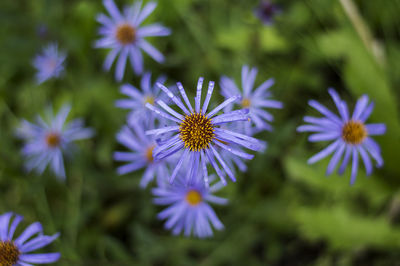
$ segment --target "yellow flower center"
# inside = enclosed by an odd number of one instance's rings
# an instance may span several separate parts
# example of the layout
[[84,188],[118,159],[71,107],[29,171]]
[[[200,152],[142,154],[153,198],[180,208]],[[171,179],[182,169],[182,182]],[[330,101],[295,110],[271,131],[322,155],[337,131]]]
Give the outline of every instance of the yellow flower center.
[[189,190],[186,194],[186,200],[189,205],[194,206],[198,205],[202,201],[202,197],[200,193],[196,190],[192,189],[193,190]]
[[241,103],[241,104],[243,107],[244,108],[249,108],[251,105],[251,100],[247,98],[244,98]]
[[200,113],[193,113],[186,116],[184,121],[180,125],[179,131],[180,133],[180,138],[183,140],[185,147],[190,149],[190,151],[198,151],[209,148],[209,146],[215,135],[214,132],[214,126],[211,122],[211,120],[204,115]]
[[125,45],[133,43],[136,39],[136,30],[134,27],[127,23],[122,23],[124,24],[119,25],[116,30],[116,39],[123,45]]
[[60,135],[56,133],[52,132],[52,133],[47,134],[46,139],[46,143],[49,147],[54,148],[58,146],[60,144],[61,140]]
[[18,260],[21,253],[13,242],[7,241],[5,242],[0,242],[0,266],[11,266],[16,264]]
[[154,158],[153,160],[153,151],[155,147],[155,145],[148,147],[145,153],[145,156],[147,160],[149,163],[153,162]]
[[154,105],[155,100],[153,96],[146,96],[144,102],[144,104],[148,103],[152,105]]
[[362,143],[367,136],[367,131],[363,123],[359,121],[356,121],[350,120],[343,126],[342,131],[342,138],[346,143],[355,145],[358,144]]

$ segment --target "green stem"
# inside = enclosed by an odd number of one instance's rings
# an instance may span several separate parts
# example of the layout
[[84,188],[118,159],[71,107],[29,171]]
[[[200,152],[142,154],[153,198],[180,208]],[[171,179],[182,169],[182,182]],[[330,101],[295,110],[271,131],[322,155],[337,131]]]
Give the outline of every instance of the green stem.
[[385,60],[385,56],[383,48],[377,42],[373,37],[372,34],[367,25],[364,21],[357,7],[352,0],[339,0],[345,12],[363,43],[367,49],[373,56],[378,64],[378,65],[383,66]]

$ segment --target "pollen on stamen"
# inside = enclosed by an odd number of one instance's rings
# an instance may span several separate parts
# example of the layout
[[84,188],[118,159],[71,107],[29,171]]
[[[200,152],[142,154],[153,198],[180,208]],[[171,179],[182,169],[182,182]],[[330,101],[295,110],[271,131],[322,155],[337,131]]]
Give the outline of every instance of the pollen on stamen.
[[116,30],[116,39],[123,45],[125,45],[133,43],[136,39],[136,30],[134,27],[127,23],[125,23],[120,25],[119,25]]
[[56,133],[52,132],[52,133],[47,134],[46,139],[46,143],[49,147],[53,148],[58,147],[61,141],[60,135]]
[[342,129],[342,138],[346,143],[350,144],[355,145],[359,144],[363,142],[367,136],[367,131],[363,123],[359,121],[355,121],[351,120],[346,123],[345,124]]
[[1,242],[0,240],[0,265],[3,266],[9,266],[16,265],[17,262],[21,253],[17,247],[13,242],[9,241]]
[[193,190],[189,190],[186,194],[186,196],[185,198],[188,204],[192,206],[195,206],[201,203],[202,199],[202,196],[199,191],[192,189]]
[[151,163],[154,161],[153,155],[153,151],[155,147],[155,145],[154,145],[152,146],[151,146],[146,149],[145,156],[148,162]]
[[180,138],[183,140],[185,147],[190,149],[190,151],[198,151],[209,148],[211,142],[215,136],[214,130],[214,126],[211,121],[211,120],[201,113],[193,113],[186,116],[184,121],[180,125],[179,131],[180,133]]

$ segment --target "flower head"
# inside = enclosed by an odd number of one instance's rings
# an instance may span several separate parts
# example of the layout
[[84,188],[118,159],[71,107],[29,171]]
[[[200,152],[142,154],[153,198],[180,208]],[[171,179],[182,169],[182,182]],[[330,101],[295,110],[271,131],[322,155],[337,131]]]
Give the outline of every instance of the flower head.
[[[157,84],[179,108],[184,113],[181,114],[169,107],[164,101],[160,100],[156,102],[164,111],[148,103],[145,105],[157,114],[175,123],[175,125],[147,131],[146,133],[158,135],[171,132],[172,136],[165,140],[163,144],[156,147],[153,151],[154,160],[160,160],[178,152],[183,151],[170,178],[171,183],[174,179],[185,160],[189,161],[188,173],[190,180],[197,176],[199,165],[203,170],[203,177],[206,184],[208,184],[207,164],[211,164],[224,184],[226,184],[225,173],[234,181],[236,180],[232,171],[221,156],[218,150],[223,149],[245,159],[252,159],[253,155],[243,152],[228,145],[230,143],[238,145],[253,150],[258,150],[262,148],[262,144],[257,140],[251,137],[229,130],[221,128],[221,125],[232,122],[248,120],[248,109],[237,110],[217,115],[223,109],[237,100],[240,96],[236,95],[229,98],[209,112],[207,110],[212,94],[214,87],[214,82],[210,81],[204,102],[201,108],[201,96],[202,92],[203,78],[200,78],[198,82],[195,100],[195,107],[193,108],[181,83],[177,83],[178,89],[186,105],[167,88],[161,84]],[[224,171],[221,170],[218,163],[221,165]]]
[[240,90],[233,80],[225,76],[221,77],[220,85],[222,90],[222,95],[226,98],[232,97],[234,95],[240,95],[239,104],[242,108],[249,108],[249,116],[252,123],[240,123],[241,131],[248,135],[251,135],[262,130],[273,130],[269,123],[269,122],[273,121],[273,116],[265,108],[282,108],[283,106],[281,102],[270,99],[272,93],[267,90],[274,84],[274,79],[268,79],[255,89],[253,90],[258,70],[255,68],[250,69],[246,65],[242,67],[242,87]]
[[56,176],[65,179],[65,172],[63,160],[63,152],[71,149],[72,141],[89,138],[93,135],[93,130],[88,128],[83,128],[83,122],[80,118],[67,123],[66,124],[66,119],[70,110],[70,106],[66,105],[60,109],[58,114],[54,116],[51,110],[48,110],[48,119],[44,120],[42,117],[38,116],[37,120],[37,124],[33,124],[25,120],[24,119],[20,127],[17,131],[17,135],[26,141],[26,143],[22,150],[22,154],[27,158],[26,168],[30,171],[36,169],[40,175],[42,174],[47,165],[51,165],[52,169]]
[[352,159],[351,179],[349,183],[353,184],[356,178],[360,155],[365,166],[367,175],[372,174],[373,165],[371,161],[370,156],[377,162],[377,167],[381,167],[383,164],[379,145],[370,136],[385,134],[386,128],[385,124],[365,124],[373,110],[374,106],[374,102],[368,103],[369,99],[367,95],[363,95],[357,102],[352,116],[350,116],[346,102],[341,100],[335,89],[328,89],[329,92],[339,112],[338,116],[316,101],[312,100],[308,104],[325,116],[321,118],[305,116],[303,121],[310,123],[296,128],[300,132],[313,132],[308,141],[314,142],[321,141],[333,141],[330,145],[312,157],[307,161],[312,164],[334,153],[328,166],[326,174],[329,175],[333,172],[343,157],[343,161],[340,165],[338,173],[342,174]]
[[[183,230],[185,236],[193,235],[200,238],[209,237],[213,235],[212,226],[218,230],[223,230],[223,225],[216,215],[214,211],[208,203],[222,204],[226,204],[227,200],[211,194],[222,188],[221,183],[217,183],[211,187],[207,188],[201,178],[197,178],[193,182],[187,183],[182,176],[179,176],[174,184],[156,188],[152,190],[154,197],[155,195],[154,203],[158,205],[168,205],[170,206],[158,214],[159,219],[166,219],[165,228],[171,230],[174,235],[180,234]],[[210,182],[214,179],[211,175]]]
[[160,63],[164,61],[164,56],[155,48],[145,40],[146,37],[161,36],[166,36],[170,34],[169,29],[157,23],[141,27],[141,23],[153,12],[157,4],[153,2],[147,3],[141,10],[141,5],[142,1],[137,1],[132,7],[125,7],[124,12],[119,11],[113,0],[103,0],[103,3],[111,17],[101,14],[97,17],[97,21],[103,25],[99,28],[99,33],[102,38],[95,43],[96,48],[108,48],[112,49],[105,61],[104,66],[106,70],[110,69],[118,54],[119,56],[116,67],[115,77],[118,81],[122,80],[125,70],[126,63],[128,56],[133,69],[136,74],[141,74],[143,70],[143,60],[141,50],[145,52],[155,60]]
[[[146,103],[154,104],[157,100],[162,99],[160,93],[161,91],[159,87],[151,84],[151,74],[152,73],[148,72],[143,75],[141,82],[141,91],[129,84],[122,85],[120,89],[121,93],[129,97],[129,99],[121,99],[116,101],[116,106],[122,108],[131,110],[128,116],[128,121],[143,121],[147,125],[154,124],[155,114],[145,107]],[[164,83],[166,77],[162,76],[156,80],[156,83]]]
[[23,217],[17,214],[11,223],[11,220],[14,214],[10,212],[0,215],[0,265],[4,266],[21,265],[31,265],[31,263],[45,264],[57,262],[60,257],[60,253],[30,254],[31,252],[46,246],[58,238],[59,233],[49,236],[43,235],[43,230],[40,223],[36,222],[27,227],[20,236],[14,239],[14,234],[17,227],[23,219]]
[[122,130],[118,133],[117,138],[118,142],[130,149],[130,152],[114,152],[114,159],[117,161],[127,162],[126,164],[118,168],[118,173],[122,175],[128,173],[135,171],[142,168],[146,169],[143,175],[140,185],[143,188],[157,176],[157,182],[159,186],[162,186],[169,174],[167,164],[167,160],[154,161],[153,156],[153,151],[156,146],[156,140],[151,136],[145,135],[145,131],[143,125],[138,122],[128,122],[128,125],[124,126]]
[[63,63],[64,63],[66,57],[66,53],[58,50],[58,43],[53,43],[44,48],[41,54],[38,55],[34,58],[33,63],[34,66],[37,70],[36,79],[38,84],[42,83],[47,80],[51,78],[58,78],[63,73],[64,69]]
[[273,24],[275,16],[281,12],[281,9],[275,4],[268,0],[263,0],[258,7],[254,12],[257,17],[266,25],[270,25]]

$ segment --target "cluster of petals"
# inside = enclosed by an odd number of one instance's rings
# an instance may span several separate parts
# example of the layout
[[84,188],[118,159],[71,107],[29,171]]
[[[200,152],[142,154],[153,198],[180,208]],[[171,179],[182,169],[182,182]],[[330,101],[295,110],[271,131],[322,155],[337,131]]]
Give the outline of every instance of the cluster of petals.
[[95,133],[92,129],[84,127],[84,123],[82,119],[75,119],[70,122],[66,122],[67,117],[71,109],[70,105],[64,105],[55,116],[49,107],[46,118],[37,115],[36,123],[32,123],[25,120],[22,121],[21,125],[17,130],[17,136],[25,140],[26,143],[22,149],[22,153],[26,160],[25,168],[29,171],[35,169],[41,175],[49,164],[52,170],[58,178],[65,179],[66,176],[63,157],[63,153],[69,153],[73,151],[73,141],[90,138]]
[[334,153],[329,163],[326,174],[331,174],[340,163],[338,171],[341,175],[352,160],[350,184],[355,182],[359,166],[359,157],[361,157],[365,167],[367,176],[372,173],[373,167],[371,156],[376,162],[376,167],[381,167],[383,164],[380,147],[370,136],[383,135],[386,131],[386,125],[381,123],[371,124],[365,123],[371,114],[374,108],[374,102],[369,103],[369,99],[367,95],[363,95],[357,102],[352,115],[350,115],[346,102],[341,99],[337,92],[333,89],[328,89],[329,92],[338,110],[339,116],[329,110],[325,106],[314,100],[310,100],[309,105],[325,116],[321,118],[307,116],[303,119],[308,124],[298,127],[296,131],[303,132],[312,132],[313,134],[309,136],[309,141],[313,142],[324,141],[332,141],[332,143],[309,159],[308,163],[312,164]]
[[51,253],[30,253],[36,250],[47,246],[59,237],[59,232],[51,236],[44,235],[42,225],[38,222],[33,223],[26,228],[19,236],[15,238],[14,234],[18,226],[23,219],[22,215],[18,215],[10,212],[0,215],[0,265],[9,265],[28,266],[32,263],[44,264],[53,263],[59,260],[60,256],[59,252]]
[[98,15],[97,21],[103,25],[99,29],[99,33],[101,37],[95,44],[95,48],[106,48],[111,50],[104,63],[104,69],[109,70],[116,59],[119,55],[116,65],[115,77],[119,82],[123,78],[127,61],[129,60],[133,69],[136,74],[141,74],[143,71],[143,60],[141,49],[155,60],[160,63],[164,61],[164,57],[161,52],[144,39],[147,37],[162,36],[168,36],[171,31],[167,28],[157,23],[145,26],[141,26],[142,22],[153,12],[157,5],[155,2],[149,2],[141,9],[142,1],[137,1],[133,6],[127,7],[121,13],[113,0],[103,0],[103,3],[110,16],[103,14]]

